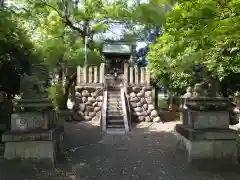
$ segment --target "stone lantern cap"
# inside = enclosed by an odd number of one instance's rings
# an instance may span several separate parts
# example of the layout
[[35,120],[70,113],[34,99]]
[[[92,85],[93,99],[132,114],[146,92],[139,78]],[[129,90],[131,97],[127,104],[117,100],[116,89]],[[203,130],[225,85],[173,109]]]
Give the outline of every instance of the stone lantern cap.
[[50,98],[37,98],[35,99],[23,99],[15,100],[14,108],[15,112],[38,112],[42,111],[53,110],[54,108],[54,106]]
[[220,97],[207,97],[202,96],[198,97],[190,97],[186,98],[185,105],[189,110],[202,111],[221,111],[225,110],[228,111],[231,107],[232,109],[232,104],[230,100],[228,98]]

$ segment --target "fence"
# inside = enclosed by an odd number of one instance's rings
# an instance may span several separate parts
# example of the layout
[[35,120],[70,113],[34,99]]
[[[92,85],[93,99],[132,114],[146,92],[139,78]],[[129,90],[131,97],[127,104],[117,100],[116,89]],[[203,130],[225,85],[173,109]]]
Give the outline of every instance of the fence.
[[[101,84],[105,82],[105,64],[103,63],[99,66],[83,66],[85,67],[78,66],[77,69],[77,86],[79,86],[82,84]],[[130,67],[128,63],[125,63],[124,66],[124,72],[123,76],[121,76],[124,82],[125,87],[126,86],[131,85],[129,86],[136,85],[150,85],[150,74],[146,67],[131,66]]]

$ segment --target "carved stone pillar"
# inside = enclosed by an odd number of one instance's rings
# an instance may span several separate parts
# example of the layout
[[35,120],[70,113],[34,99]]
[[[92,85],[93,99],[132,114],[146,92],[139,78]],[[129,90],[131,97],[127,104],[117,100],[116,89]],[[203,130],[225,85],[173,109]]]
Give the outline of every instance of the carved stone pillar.
[[138,66],[136,65],[134,66],[135,72],[135,84],[139,84],[139,78],[138,74],[139,74],[138,70]]
[[92,83],[93,81],[92,82],[93,78],[93,67],[91,66],[89,66],[89,71],[88,74],[89,74],[88,78],[89,76],[88,83]]
[[128,73],[129,64],[128,63],[124,63],[124,85],[128,85],[129,80]]
[[133,67],[130,67],[130,84],[133,84]]
[[146,74],[145,79],[146,77],[145,81],[147,85],[150,85],[150,73],[148,69],[146,69],[146,73],[144,74]]
[[82,70],[81,66],[77,66],[77,85],[80,85],[81,81],[81,74]]
[[83,69],[83,79],[84,83],[87,83],[87,66],[84,66]]
[[96,66],[94,66],[94,83],[98,83],[98,67]]
[[143,84],[144,84],[145,78],[145,69],[146,68],[142,67],[140,69],[140,77],[141,75],[140,79],[140,83]]
[[104,83],[104,79],[105,69],[105,64],[103,63],[101,63],[100,70],[100,83]]

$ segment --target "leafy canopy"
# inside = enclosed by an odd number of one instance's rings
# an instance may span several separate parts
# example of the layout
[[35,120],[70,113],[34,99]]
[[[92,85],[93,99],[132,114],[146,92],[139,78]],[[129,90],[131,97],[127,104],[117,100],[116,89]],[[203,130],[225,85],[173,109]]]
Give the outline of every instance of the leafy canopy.
[[164,27],[164,32],[163,36],[159,37],[156,44],[152,45],[148,57],[150,61],[150,68],[153,74],[157,77],[164,75],[168,75],[171,80],[170,85],[173,89],[178,88],[182,89],[186,87],[191,79],[190,72],[190,66],[195,63],[204,64],[209,72],[214,76],[220,80],[232,73],[240,73],[240,31],[240,0],[231,0],[227,1],[221,0],[192,0],[190,1],[179,1],[178,5],[173,10],[167,17]]

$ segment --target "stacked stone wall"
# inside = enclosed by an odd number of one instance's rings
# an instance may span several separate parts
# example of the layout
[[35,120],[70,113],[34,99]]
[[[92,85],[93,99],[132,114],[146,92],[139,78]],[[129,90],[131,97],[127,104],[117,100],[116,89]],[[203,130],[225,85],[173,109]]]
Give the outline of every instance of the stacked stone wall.
[[76,95],[74,111],[74,118],[72,119],[79,121],[98,121],[100,117],[102,104],[103,98],[103,88],[82,87],[81,87],[76,89]]
[[158,113],[155,108],[153,101],[152,93],[152,89],[151,87],[141,86],[143,87],[136,86],[134,87],[128,87],[127,90],[128,97],[130,104],[131,108],[132,120],[138,122],[143,122],[141,121],[149,122],[153,121],[154,122],[159,122],[160,120],[160,116],[159,118]]

